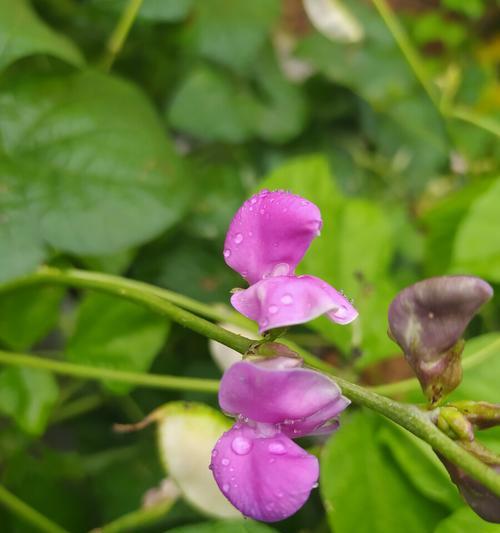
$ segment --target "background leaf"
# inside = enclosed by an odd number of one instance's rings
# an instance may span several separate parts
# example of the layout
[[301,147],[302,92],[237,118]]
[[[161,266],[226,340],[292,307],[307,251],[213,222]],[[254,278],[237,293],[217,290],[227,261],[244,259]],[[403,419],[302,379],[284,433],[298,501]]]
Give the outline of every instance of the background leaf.
[[[68,342],[66,352],[68,360],[80,364],[146,373],[164,343],[171,324],[165,319],[137,305],[116,297],[92,292],[85,298],[80,307],[75,330]],[[115,382],[106,382],[106,387],[114,393],[123,394],[132,389],[131,385]]]

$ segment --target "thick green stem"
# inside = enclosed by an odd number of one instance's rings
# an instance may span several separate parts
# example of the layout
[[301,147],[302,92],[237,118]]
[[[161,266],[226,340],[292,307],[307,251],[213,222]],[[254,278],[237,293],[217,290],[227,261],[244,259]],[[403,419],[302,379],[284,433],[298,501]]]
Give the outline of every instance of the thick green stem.
[[137,303],[157,313],[167,317],[173,321],[202,335],[232,347],[242,353],[246,352],[255,341],[243,337],[228,331],[210,322],[172,304],[167,297],[162,297],[162,290],[145,283],[115,276],[95,272],[72,269],[60,269],[46,266],[42,266],[34,274],[19,278],[1,287],[0,294],[5,291],[29,285],[46,283],[71,286],[87,289],[93,289],[115,295]]
[[194,391],[210,393],[216,393],[218,389],[218,381],[209,379],[193,378],[151,374],[144,374],[99,367],[93,367],[49,359],[23,354],[0,351],[0,364],[22,367],[42,369],[58,374],[101,381],[108,380],[113,380],[125,383],[153,388]]
[[[201,334],[218,341],[243,354],[254,344],[253,340],[231,333],[162,299],[154,289],[144,283],[108,275],[71,269],[63,270],[47,267],[43,267],[34,274],[5,286],[2,290],[39,283],[52,283],[101,290],[141,304]],[[395,401],[336,376],[332,376],[338,383],[345,395],[355,402],[372,409],[392,420],[427,442],[437,451],[482,483],[500,497],[500,476],[443,434],[428,420],[425,414],[412,405],[406,405]],[[137,374],[101,368],[94,368],[47,360],[25,355],[17,356],[0,351],[0,363],[4,358],[12,365],[15,360],[19,366],[32,366],[60,372],[81,377],[91,377],[97,379],[115,379],[150,386],[196,390],[215,391],[217,384],[206,380]],[[309,365],[331,374],[333,369],[321,361],[311,356],[308,361]]]
[[68,531],[64,529],[37,511],[6,489],[4,486],[0,485],[0,505],[2,505],[25,522],[29,524],[40,531],[48,533],[68,533]]
[[106,48],[101,62],[101,66],[105,71],[109,71],[115,59],[121,50],[144,0],[129,0],[124,9],[117,24],[110,37],[106,45]]

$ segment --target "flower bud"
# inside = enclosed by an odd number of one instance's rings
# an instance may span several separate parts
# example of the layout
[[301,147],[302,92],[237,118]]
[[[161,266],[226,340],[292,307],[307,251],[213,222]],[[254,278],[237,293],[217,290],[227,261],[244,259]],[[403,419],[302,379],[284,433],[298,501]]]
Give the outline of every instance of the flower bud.
[[391,303],[389,310],[389,334],[402,348],[406,358],[419,380],[423,390],[431,403],[435,403],[458,386],[462,376],[460,358],[464,345],[462,338],[463,332],[479,308],[492,297],[493,291],[489,284],[477,277],[465,276],[443,276],[424,280],[402,290]]
[[[500,523],[500,498],[478,481],[474,479],[460,468],[443,457],[439,454],[437,454],[443,464],[446,468],[452,480],[457,486],[461,494],[467,503],[475,513],[485,520],[494,523]],[[498,457],[476,441],[472,442],[460,442],[461,446],[500,474],[500,458]]]
[[500,404],[481,401],[459,401],[448,404],[453,407],[454,407],[460,411],[475,428],[479,429],[486,429],[500,425]]

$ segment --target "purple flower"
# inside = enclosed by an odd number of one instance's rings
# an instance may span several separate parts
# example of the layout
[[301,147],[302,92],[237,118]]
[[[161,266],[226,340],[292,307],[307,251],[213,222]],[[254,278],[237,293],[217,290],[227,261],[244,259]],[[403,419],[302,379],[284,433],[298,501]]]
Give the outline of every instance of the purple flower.
[[318,372],[300,367],[302,360],[285,357],[277,357],[256,362],[242,361],[234,364],[224,373],[219,392],[219,402],[221,409],[238,420],[218,441],[212,453],[211,469],[218,486],[231,503],[246,516],[268,522],[283,520],[296,512],[307,500],[312,489],[316,487],[319,475],[318,460],[296,444],[290,439],[310,435],[327,435],[339,427],[335,417],[349,405],[349,400],[342,395],[337,385],[331,380]]
[[230,224],[224,247],[224,257],[227,264],[249,282],[250,287],[236,292],[231,299],[232,305],[245,316],[258,322],[260,333],[275,328],[304,323],[325,313],[334,323],[347,324],[359,315],[348,299],[321,279],[309,275],[295,276],[295,269],[313,240],[319,233],[322,226],[321,214],[317,206],[301,197],[287,192],[263,190],[246,201],[238,211]]

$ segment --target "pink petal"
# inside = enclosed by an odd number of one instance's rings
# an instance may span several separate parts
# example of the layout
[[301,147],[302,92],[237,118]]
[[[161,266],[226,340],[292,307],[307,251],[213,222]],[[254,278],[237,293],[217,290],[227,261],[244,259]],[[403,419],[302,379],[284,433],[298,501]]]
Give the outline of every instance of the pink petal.
[[331,320],[340,324],[346,324],[354,320],[359,314],[348,299],[321,279],[313,276],[304,275],[302,276],[281,276],[268,278],[253,284],[247,289],[236,292],[231,298],[231,302],[235,309],[247,317],[258,322],[260,333],[274,328],[304,323],[326,313]]
[[292,274],[314,238],[319,234],[322,224],[321,214],[317,206],[301,197],[282,191],[271,192],[264,190],[247,200],[237,212],[230,225],[226,238],[224,249],[224,256],[227,264],[241,275],[251,284],[269,276]]
[[218,486],[231,503],[245,515],[254,519],[269,522],[282,520],[290,516],[303,506],[317,482],[319,475],[319,466],[317,458],[309,454],[284,435],[278,432],[269,437],[261,435],[258,430],[243,424],[236,424],[232,429],[222,435],[212,453],[211,469]]
[[231,366],[225,373],[222,379],[219,391],[219,403],[222,410],[229,414],[260,423],[273,424],[281,424],[282,431],[288,435],[297,437],[314,432],[346,408],[350,401],[343,397],[339,388],[331,379],[315,371],[303,368],[274,369],[247,361],[241,361]]

